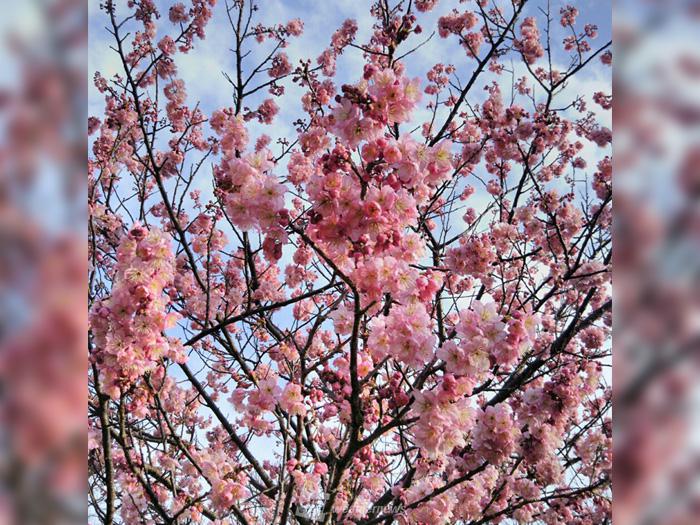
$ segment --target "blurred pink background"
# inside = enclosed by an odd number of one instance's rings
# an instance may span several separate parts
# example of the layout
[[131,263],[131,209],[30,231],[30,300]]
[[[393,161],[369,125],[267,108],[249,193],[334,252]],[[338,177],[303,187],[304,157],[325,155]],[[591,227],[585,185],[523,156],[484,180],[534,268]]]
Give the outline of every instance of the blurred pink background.
[[86,85],[87,3],[79,0],[51,0],[43,3],[17,2],[2,6],[4,15],[0,24],[0,54],[3,66],[0,75],[0,301],[0,524],[86,523],[87,379],[87,275],[85,166],[86,162]]
[[614,230],[614,453],[614,523],[619,525],[644,524],[687,524],[700,522],[700,421],[698,408],[700,399],[700,226],[700,101],[697,95],[700,84],[700,55],[697,36],[700,22],[700,3],[696,2],[617,2],[614,14],[614,183],[616,187]]

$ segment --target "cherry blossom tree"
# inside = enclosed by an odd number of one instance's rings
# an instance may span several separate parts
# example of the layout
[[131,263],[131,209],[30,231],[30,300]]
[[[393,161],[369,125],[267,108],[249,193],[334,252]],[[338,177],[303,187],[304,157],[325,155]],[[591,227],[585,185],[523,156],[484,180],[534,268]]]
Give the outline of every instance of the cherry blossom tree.
[[[90,521],[94,523],[389,524],[499,523],[598,524],[611,522],[610,326],[611,322],[611,130],[604,126],[612,96],[578,80],[592,68],[606,72],[612,60],[611,46],[577,8],[536,0],[379,0],[368,7],[374,26],[361,27],[351,18],[329,31],[329,47],[290,57],[292,44],[305,31],[302,19],[277,20],[262,0],[196,0],[164,6],[154,0],[104,1],[100,8],[121,71],[107,78],[96,71],[93,84],[104,99],[104,114],[89,118],[90,395],[89,408]],[[186,55],[195,56],[215,16],[226,21],[231,60],[212,73],[230,93],[230,107],[209,108],[189,94],[179,66]],[[412,74],[435,42],[451,44],[460,51]],[[298,120],[281,122],[296,107]]]

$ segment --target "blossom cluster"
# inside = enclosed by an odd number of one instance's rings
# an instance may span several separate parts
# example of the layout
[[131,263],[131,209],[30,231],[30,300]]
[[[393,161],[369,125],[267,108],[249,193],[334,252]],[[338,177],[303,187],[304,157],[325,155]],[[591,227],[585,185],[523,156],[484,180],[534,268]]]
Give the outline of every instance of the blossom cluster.
[[172,326],[176,320],[176,315],[167,311],[169,299],[162,291],[172,283],[174,272],[174,260],[170,246],[170,239],[162,231],[135,225],[122,240],[119,246],[113,287],[108,298],[96,303],[90,314],[90,322],[94,337],[92,359],[102,375],[101,381],[103,390],[113,398],[117,398],[124,389],[128,388],[143,374],[152,369],[162,356],[182,360],[181,350],[176,342],[163,335],[163,331]]
[[438,19],[438,30],[439,34],[442,38],[446,38],[451,35],[457,35],[468,56],[475,58],[479,55],[480,48],[484,41],[484,35],[482,31],[473,31],[480,19],[475,12],[469,11],[459,12],[455,9],[449,14]]
[[380,136],[384,125],[399,124],[409,119],[412,111],[420,99],[419,79],[409,79],[390,68],[375,71],[374,65],[366,68],[365,77],[369,77],[369,81],[363,81],[357,86],[344,86],[344,95],[331,117],[331,131],[342,140],[351,149],[357,146],[361,141],[375,139]]
[[413,302],[406,305],[394,306],[386,317],[380,316],[373,319],[370,324],[371,331],[368,345],[375,360],[379,361],[388,355],[411,366],[421,366],[433,356],[436,339],[431,330],[432,321],[424,305],[419,302]]
[[219,134],[223,157],[220,165],[215,168],[215,176],[218,188],[223,192],[225,206],[231,220],[245,231],[254,228],[268,230],[277,224],[283,209],[285,188],[271,172],[274,166],[271,153],[266,148],[241,156],[248,144],[248,135],[242,119],[229,110],[220,110],[213,115],[211,126]]
[[477,422],[474,428],[472,445],[477,454],[493,464],[497,464],[515,449],[520,432],[516,425],[510,407],[506,404],[502,403],[495,406],[488,406],[477,415]]
[[529,64],[533,64],[545,54],[540,39],[540,35],[536,20],[534,17],[527,17],[522,23],[520,29],[522,38],[517,41],[516,45],[523,55],[525,60]]
[[466,443],[466,438],[473,426],[475,413],[468,398],[464,396],[468,383],[456,380],[453,376],[449,375],[444,377],[439,389],[426,392],[416,392],[412,410],[420,418],[412,429],[416,444],[424,451],[429,458],[435,458],[449,454],[456,448],[462,448]]

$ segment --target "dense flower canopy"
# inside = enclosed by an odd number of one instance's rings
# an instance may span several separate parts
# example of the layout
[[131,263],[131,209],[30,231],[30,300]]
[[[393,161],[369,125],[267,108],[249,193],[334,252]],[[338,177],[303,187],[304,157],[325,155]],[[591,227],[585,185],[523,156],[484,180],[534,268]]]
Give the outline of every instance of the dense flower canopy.
[[[196,0],[164,6],[151,0],[105,1],[101,8],[122,70],[110,79],[95,73],[95,87],[104,97],[104,114],[89,119],[90,357],[90,520],[95,523],[398,524],[496,523],[597,524],[611,522],[610,326],[611,322],[611,131],[602,124],[612,102],[610,93],[574,88],[586,68],[611,65],[610,45],[574,6],[555,8],[537,0],[381,0],[370,6],[372,30],[347,19],[311,57],[292,57],[289,44],[304,33],[303,19],[271,20],[275,13],[250,0]],[[195,55],[213,17],[226,17],[233,65],[222,64],[232,106],[207,108],[191,97],[177,66],[184,55]],[[436,38],[455,43],[458,54],[413,74],[412,57]],[[290,105],[301,111],[290,136],[277,136]],[[353,53],[363,61],[357,70],[338,72],[344,58]]]

